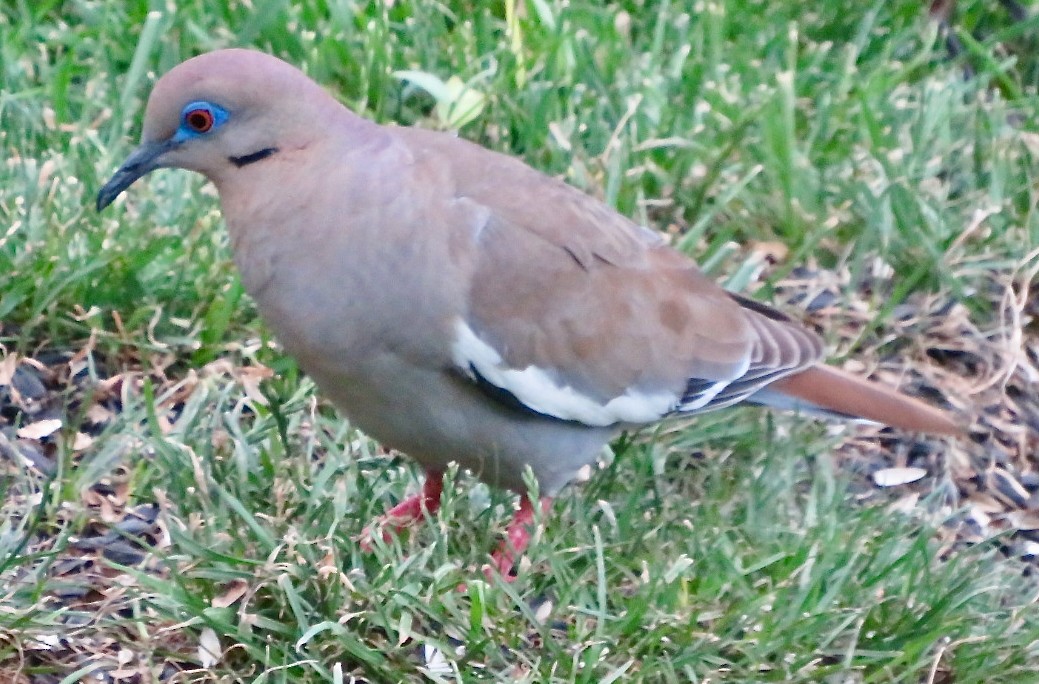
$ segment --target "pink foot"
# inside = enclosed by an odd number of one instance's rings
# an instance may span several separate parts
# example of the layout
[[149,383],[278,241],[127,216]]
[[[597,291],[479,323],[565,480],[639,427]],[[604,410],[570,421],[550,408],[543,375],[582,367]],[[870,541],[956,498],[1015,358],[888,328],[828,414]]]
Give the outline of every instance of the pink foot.
[[[513,573],[517,559],[522,556],[530,542],[535,521],[535,514],[533,505],[529,497],[523,497],[519,508],[507,527],[506,538],[499,547],[492,555],[490,565],[484,567],[485,576],[490,580],[495,573],[508,582],[514,581],[516,577]],[[552,501],[550,497],[542,497],[539,502],[542,515],[547,515]]]
[[428,473],[421,492],[409,497],[379,517],[363,530],[360,539],[361,548],[365,551],[371,551],[373,535],[377,530],[382,530],[382,539],[389,542],[396,533],[423,520],[426,514],[433,514],[440,508],[443,485],[442,473]]

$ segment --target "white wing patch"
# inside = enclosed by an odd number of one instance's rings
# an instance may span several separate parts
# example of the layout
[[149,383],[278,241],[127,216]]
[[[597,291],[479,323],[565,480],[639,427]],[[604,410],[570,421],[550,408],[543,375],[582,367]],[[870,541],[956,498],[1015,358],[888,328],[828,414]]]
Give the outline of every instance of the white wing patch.
[[559,419],[576,421],[592,426],[607,426],[619,423],[647,423],[657,421],[677,407],[681,397],[671,392],[645,393],[630,389],[604,404],[568,386],[559,384],[546,370],[532,365],[522,369],[509,368],[495,349],[479,338],[463,320],[458,319],[455,324],[456,338],[452,346],[453,361],[462,369],[470,373],[474,371],[491,384],[510,393],[530,409]]

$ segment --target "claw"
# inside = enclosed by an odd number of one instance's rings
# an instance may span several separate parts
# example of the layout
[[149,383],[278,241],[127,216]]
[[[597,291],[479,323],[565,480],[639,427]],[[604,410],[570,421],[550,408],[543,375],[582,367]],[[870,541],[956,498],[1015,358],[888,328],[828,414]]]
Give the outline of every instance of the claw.
[[[492,555],[490,564],[484,566],[484,574],[490,580],[496,574],[507,582],[511,582],[516,579],[518,571],[516,567],[517,560],[522,556],[530,542],[535,522],[535,511],[531,498],[523,497],[520,506],[507,527],[505,539]],[[551,506],[552,498],[543,496],[539,501],[542,516],[547,514]]]
[[366,552],[372,551],[374,534],[380,530],[383,541],[389,542],[396,533],[423,520],[427,514],[432,515],[440,508],[443,485],[443,473],[428,473],[421,492],[413,495],[377,518],[364,528],[359,539],[360,547]]

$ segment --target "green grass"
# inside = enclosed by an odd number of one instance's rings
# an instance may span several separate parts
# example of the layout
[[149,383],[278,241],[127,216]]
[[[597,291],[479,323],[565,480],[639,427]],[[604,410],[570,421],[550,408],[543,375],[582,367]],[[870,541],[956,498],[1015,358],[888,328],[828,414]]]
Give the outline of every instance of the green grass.
[[[742,244],[782,241],[791,251],[771,273],[776,279],[805,260],[848,273],[851,292],[879,258],[896,274],[865,296],[873,316],[858,342],[869,349],[885,342],[885,317],[912,292],[941,292],[967,304],[982,330],[999,327],[992,287],[1029,271],[1026,256],[1039,246],[1036,19],[1012,24],[995,1],[961,0],[958,28],[970,50],[950,61],[920,2],[626,2],[604,8],[591,0],[467,3],[254,0],[250,3],[67,1],[14,0],[0,6],[0,337],[5,354],[79,349],[94,335],[91,374],[129,373],[119,390],[122,411],[84,454],[73,454],[70,433],[55,441],[57,473],[49,480],[25,468],[8,468],[0,478],[7,499],[0,522],[0,666],[72,681],[104,662],[67,655],[112,638],[157,677],[165,660],[197,666],[197,639],[211,628],[225,651],[220,662],[176,681],[368,681],[1039,682],[1039,627],[1034,576],[991,544],[943,546],[935,529],[956,512],[937,491],[913,517],[857,502],[831,433],[810,421],[740,409],[615,444],[616,461],[587,484],[565,491],[528,556],[532,567],[512,586],[484,582],[480,571],[514,500],[454,473],[443,508],[427,528],[363,554],[354,540],[367,521],[417,486],[415,469],[353,432],[273,346],[233,273],[214,191],[186,172],[157,172],[101,216],[92,211],[95,191],[132,148],[153,77],[197,52],[234,45],[258,46],[299,65],[351,107],[379,121],[439,127],[446,111],[403,70],[462,80],[483,97],[461,135],[523,158],[673,236],[675,243],[735,290],[770,292]],[[106,565],[107,607],[54,603],[55,564],[98,514],[82,493],[120,466],[129,504],[159,502],[168,535],[151,572]],[[278,371],[259,386],[267,404],[247,396],[242,377],[205,364],[216,359]],[[417,648],[440,647],[450,667],[442,674],[425,673]],[[72,646],[47,652],[36,648],[41,637],[66,634]],[[242,583],[246,594],[226,608],[211,599]],[[172,383],[187,376],[191,382],[174,397]],[[535,613],[547,597],[547,619]]]

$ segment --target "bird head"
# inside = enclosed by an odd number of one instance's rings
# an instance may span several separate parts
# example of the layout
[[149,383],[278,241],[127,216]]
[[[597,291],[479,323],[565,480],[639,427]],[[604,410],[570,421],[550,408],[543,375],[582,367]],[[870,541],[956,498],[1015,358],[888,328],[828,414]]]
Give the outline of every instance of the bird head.
[[97,208],[101,210],[138,179],[157,168],[181,168],[199,172],[220,186],[237,170],[272,157],[283,149],[305,147],[321,127],[320,116],[334,100],[317,85],[294,67],[270,55],[245,49],[227,49],[204,54],[186,61],[172,69],[158,80],[147,102],[141,142],[98,193]]

